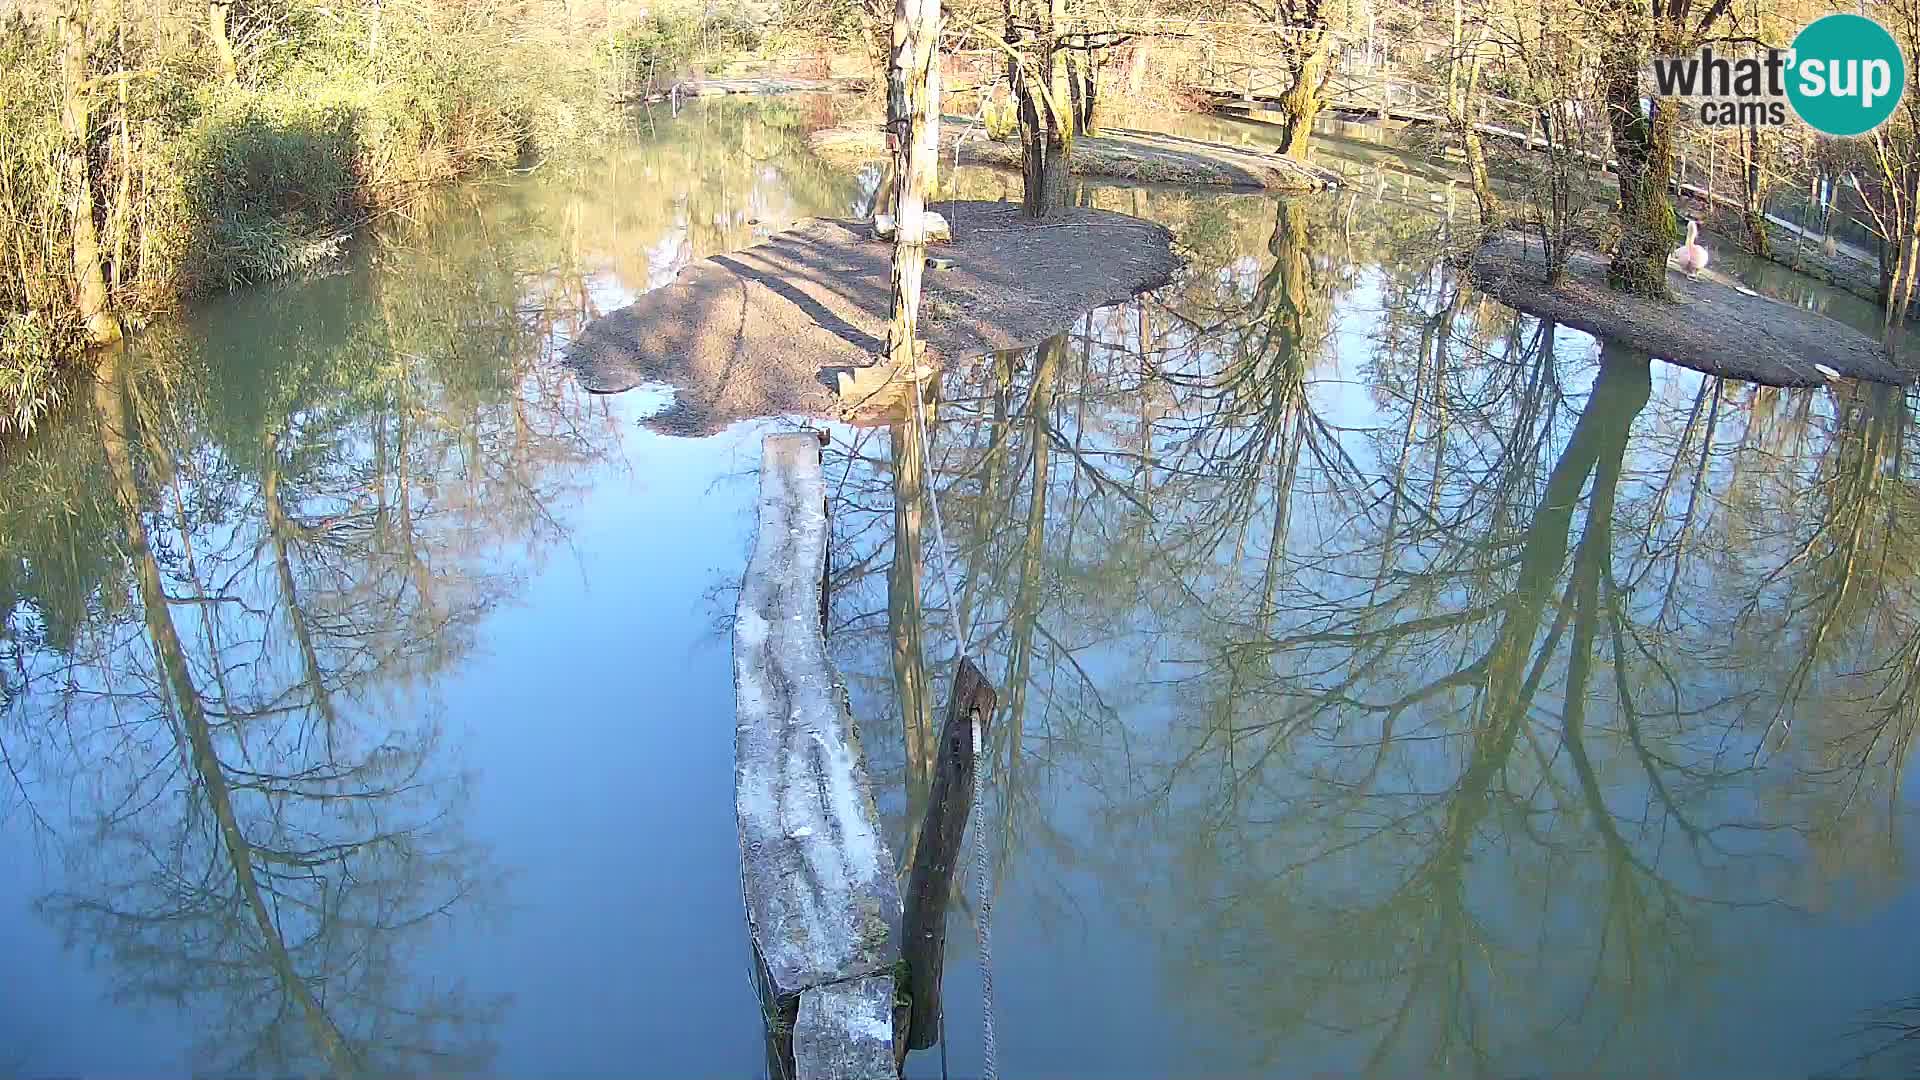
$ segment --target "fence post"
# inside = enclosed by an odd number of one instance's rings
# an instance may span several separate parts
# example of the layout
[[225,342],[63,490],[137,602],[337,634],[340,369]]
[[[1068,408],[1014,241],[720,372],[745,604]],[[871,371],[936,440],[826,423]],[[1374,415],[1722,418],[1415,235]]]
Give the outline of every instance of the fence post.
[[903,954],[906,964],[910,1015],[904,1049],[926,1049],[938,1039],[947,908],[973,798],[976,764],[972,741],[972,724],[977,717],[984,736],[996,706],[997,692],[970,660],[963,658],[957,667],[941,729],[929,801],[915,850],[904,907]]

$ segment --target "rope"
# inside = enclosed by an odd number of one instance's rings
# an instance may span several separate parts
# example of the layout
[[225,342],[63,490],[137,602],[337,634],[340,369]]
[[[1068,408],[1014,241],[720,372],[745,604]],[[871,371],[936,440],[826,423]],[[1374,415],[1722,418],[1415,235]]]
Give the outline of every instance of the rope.
[[964,613],[957,608],[950,560],[944,541],[943,523],[931,468],[930,443],[922,398],[923,376],[916,376],[912,393],[916,422],[914,427],[922,464],[923,483],[932,518],[935,548],[939,552],[941,572],[956,649],[954,660],[956,671],[959,660],[970,650],[969,630],[964,621]]
[[996,1047],[994,1024],[991,937],[991,913],[992,895],[984,821],[984,775],[978,765],[983,753],[982,725],[976,714],[972,726],[972,737],[976,763],[972,813],[975,842],[975,877],[977,893],[976,939],[980,960],[982,993],[983,1041],[982,1047],[983,1059],[982,1073],[984,1080],[997,1080]]
[[[991,938],[992,888],[984,819],[985,795],[983,729],[982,719],[976,713],[972,718],[971,733],[975,764],[973,797],[969,824],[974,836],[976,907],[976,942],[980,960],[982,999],[983,1080],[997,1080],[996,1045],[994,1022]],[[916,378],[911,393],[914,404],[914,429],[921,457],[924,489],[932,518],[935,548],[939,553],[942,580],[956,647],[954,666],[956,680],[959,661],[971,650],[970,630],[965,624],[965,614],[957,605],[949,553],[944,542],[943,523],[933,479],[928,428],[922,397],[922,378]],[[943,1070],[945,1053],[944,1024],[942,1032]]]

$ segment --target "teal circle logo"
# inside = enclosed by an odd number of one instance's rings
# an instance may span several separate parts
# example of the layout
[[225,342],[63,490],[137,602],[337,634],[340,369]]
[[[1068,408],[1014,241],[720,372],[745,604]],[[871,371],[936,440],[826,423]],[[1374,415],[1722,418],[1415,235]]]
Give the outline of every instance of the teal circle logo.
[[1865,134],[1886,120],[1898,105],[1906,82],[1906,64],[1892,35],[1875,20],[1856,14],[1833,14],[1812,22],[1797,35],[1791,48],[1786,91],[1791,104],[1802,120],[1819,132],[1841,137]]

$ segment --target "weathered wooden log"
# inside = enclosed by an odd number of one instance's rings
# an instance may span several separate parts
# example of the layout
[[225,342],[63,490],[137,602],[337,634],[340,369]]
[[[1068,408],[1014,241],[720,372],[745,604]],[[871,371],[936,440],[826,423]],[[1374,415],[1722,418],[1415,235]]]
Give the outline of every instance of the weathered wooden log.
[[905,904],[903,941],[910,1005],[907,1047],[920,1050],[934,1045],[939,1033],[947,908],[957,864],[961,861],[964,835],[973,800],[976,763],[972,740],[972,723],[977,717],[984,737],[997,703],[996,691],[970,659],[960,659],[940,733],[929,801],[915,852]]
[[793,1024],[789,1038],[776,1033],[776,1055],[791,1054],[799,1080],[857,1078],[892,1080],[896,1063],[890,1021],[901,909],[892,857],[884,841],[854,726],[825,648],[820,605],[828,533],[820,444],[812,433],[770,436],[764,443],[756,543],[738,601],[733,641],[736,700],[736,807],[748,923],[772,1025]]

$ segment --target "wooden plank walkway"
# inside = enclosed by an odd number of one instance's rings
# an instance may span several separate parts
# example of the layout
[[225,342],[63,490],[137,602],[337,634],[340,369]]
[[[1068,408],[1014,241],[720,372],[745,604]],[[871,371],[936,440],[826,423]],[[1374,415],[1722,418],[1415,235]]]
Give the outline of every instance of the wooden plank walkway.
[[[1333,72],[1321,92],[1323,111],[1413,125],[1447,125],[1445,88],[1400,72],[1379,68]],[[1223,47],[1209,52],[1199,82],[1190,89],[1205,96],[1214,109],[1248,114],[1277,111],[1292,76],[1270,53],[1248,47]],[[1479,134],[1541,152],[1551,147],[1539,128],[1538,107],[1513,99],[1482,93],[1474,95],[1474,108],[1483,117],[1472,125]],[[1741,200],[1682,178],[1674,186],[1674,194],[1702,205],[1740,213],[1746,210]],[[1617,164],[1605,144],[1575,152],[1602,172],[1617,174]],[[1877,254],[1852,245],[1835,244],[1837,255],[1871,267],[1878,267]],[[1798,235],[1805,232],[1799,225],[1772,213],[1764,216],[1771,225]],[[1705,154],[1681,144],[1679,168]]]
[[822,593],[829,537],[820,443],[812,432],[769,436],[764,442],[756,542],[738,599],[734,632],[736,808],[745,906],[753,948],[764,988],[772,1053],[788,1061],[799,1080],[892,1080],[897,1075],[893,1003],[902,909],[892,857],[882,833],[854,724],[825,648]]

